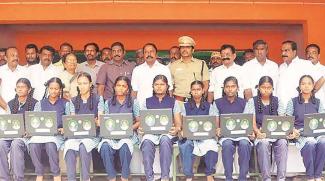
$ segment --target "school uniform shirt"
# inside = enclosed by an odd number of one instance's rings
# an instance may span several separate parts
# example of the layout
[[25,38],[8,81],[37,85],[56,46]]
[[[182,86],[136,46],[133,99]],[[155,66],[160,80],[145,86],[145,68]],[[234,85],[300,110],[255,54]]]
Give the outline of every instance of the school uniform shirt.
[[[94,115],[94,119],[98,117],[98,112],[103,109],[104,102],[103,98],[98,96],[94,94],[92,97],[89,97],[88,100],[80,100],[79,104],[76,97],[75,97],[69,102],[68,103],[66,107],[66,114],[69,115],[73,113],[78,114],[92,114]],[[74,139],[67,139],[64,144],[64,157],[68,150],[71,149],[69,150],[79,151],[79,147],[81,143],[85,146],[86,150],[88,153],[94,149],[95,148],[96,148],[100,140],[100,138],[94,137],[94,138]],[[93,104],[93,108],[91,111],[89,107],[90,105],[90,99],[92,99]],[[76,110],[77,104],[80,106],[78,110]]]
[[231,76],[235,77],[238,81],[238,86],[239,90],[238,92],[238,96],[242,98],[244,97],[243,91],[247,88],[247,83],[245,79],[244,71],[243,67],[233,63],[234,64],[227,68],[226,66],[222,65],[218,67],[217,67],[212,71],[210,79],[210,83],[208,92],[213,92],[214,94],[214,99],[217,99],[222,97],[223,87],[224,87],[223,83],[226,78]]
[[[226,96],[223,97],[216,100],[215,99],[216,111],[216,115],[219,116],[222,114],[241,113],[245,113],[254,114],[254,108],[253,99],[250,99],[246,104],[246,102],[243,98],[237,97],[232,103],[227,100]],[[221,145],[223,141],[229,139],[234,141],[238,141],[244,139],[250,142],[250,141],[248,137],[239,137],[237,138],[221,138],[219,142],[220,142]]]
[[45,84],[48,80],[54,77],[59,77],[59,76],[62,71],[54,66],[55,65],[51,64],[44,70],[43,66],[39,63],[40,64],[31,65],[33,66],[28,67],[29,76],[32,87],[35,88],[33,96],[35,99],[40,101],[43,97],[45,92],[46,87]]
[[[155,109],[165,109],[169,108],[172,109],[173,115],[177,113],[181,113],[180,107],[179,106],[179,102],[172,97],[166,95],[163,97],[161,103],[158,98],[159,97],[153,96],[151,97],[146,99],[146,101],[140,106],[140,110]],[[142,138],[142,140],[139,147],[141,147],[141,145],[142,141],[146,139],[152,141],[155,145],[159,145],[160,139],[164,135],[169,137],[171,139],[175,137],[169,134],[156,135],[150,134],[144,134]]]
[[[291,99],[288,103],[286,111],[286,114],[290,116],[295,116],[295,118],[294,127],[299,130],[301,135],[298,139],[296,143],[297,148],[300,150],[302,149],[307,141],[315,141],[314,137],[306,137],[301,134],[303,134],[304,120],[304,116],[305,114],[316,113],[323,113],[325,112],[322,100],[316,99],[316,103],[314,105],[310,100],[308,103],[304,103],[300,104],[299,101],[299,97],[296,97]],[[317,140],[322,136],[316,137],[316,141]]]
[[[259,81],[261,77],[265,76],[269,76],[272,77],[274,90],[276,89],[277,82],[279,74],[278,73],[278,64],[268,59],[266,59],[266,61],[263,65],[259,63],[257,59],[255,58],[245,63],[243,66],[244,71],[245,79],[247,82],[247,88],[249,88],[252,90],[253,96],[257,96],[257,90],[256,86],[258,86]],[[272,95],[276,95],[276,92],[274,91]]]
[[[208,102],[204,102],[205,109],[203,110],[200,108],[196,107],[196,105],[193,107],[191,107],[189,102],[185,102],[187,103],[182,104],[181,109],[182,116],[199,115],[204,115],[217,116],[216,113],[216,106],[214,105],[210,105]],[[209,151],[219,152],[218,151],[218,143],[216,139],[207,139],[205,140],[193,140],[193,144],[194,146],[193,151],[192,153],[197,156],[203,156]]]
[[[128,107],[127,102],[127,98],[122,104],[117,101],[115,105],[112,104],[112,98],[111,98],[105,102],[105,107],[104,105],[105,110],[105,114],[122,113],[133,113],[133,117],[139,117],[139,109],[140,111],[139,105],[137,102],[137,100],[131,100],[133,101],[132,106]],[[119,150],[123,145],[123,144],[127,144],[128,147],[132,155],[134,149],[133,145],[139,143],[137,135],[134,133],[132,137],[128,138],[120,139],[104,139],[100,142],[98,146],[98,150],[100,151],[101,147],[104,143],[106,143],[115,150]]]
[[[50,103],[48,98],[44,99],[40,100],[42,101],[37,102],[35,106],[34,111],[56,111],[57,122],[57,126],[58,128],[62,128],[62,117],[65,113],[66,106],[68,106],[66,101],[63,99],[59,98],[54,104]],[[48,143],[52,142],[56,144],[58,150],[60,149],[64,141],[63,137],[60,135],[56,136],[33,136],[28,140],[28,144],[33,143]]]
[[[261,128],[263,123],[263,119],[264,115],[284,115],[286,110],[285,109],[285,108],[281,102],[278,98],[274,96],[272,97],[273,107],[274,112],[270,112],[271,100],[269,105],[264,105],[262,102],[261,105],[262,112],[259,112],[258,97],[256,96],[252,98],[253,100],[254,108],[254,112],[256,120],[256,126],[259,128]],[[272,139],[266,138],[264,139],[255,139],[254,144],[257,145],[260,141],[265,140],[265,141],[274,142],[278,140],[276,139]]]
[[160,63],[156,60],[152,67],[148,67],[150,66],[145,62],[142,64],[134,68],[132,75],[132,78],[131,83],[133,91],[137,91],[137,99],[140,103],[144,102],[146,98],[151,97],[153,92],[153,80],[156,76],[161,74],[162,75],[166,76],[167,80],[168,80],[169,90],[173,90],[173,84],[170,71],[166,66]]
[[286,107],[289,100],[294,97],[298,96],[298,92],[296,89],[299,85],[299,79],[304,75],[311,75],[313,78],[315,82],[321,77],[321,74],[317,71],[315,66],[309,61],[301,59],[297,56],[292,61],[289,65],[285,62],[280,65],[279,70],[279,77],[277,85],[277,90],[276,90],[278,98],[282,101],[283,101],[284,106]]
[[15,70],[13,72],[8,66],[8,64],[6,64],[0,67],[0,82],[1,86],[0,93],[3,99],[7,102],[16,97],[15,96],[16,92],[15,91],[17,80],[21,78],[29,78],[29,75],[27,70],[25,67],[18,65],[17,66]]

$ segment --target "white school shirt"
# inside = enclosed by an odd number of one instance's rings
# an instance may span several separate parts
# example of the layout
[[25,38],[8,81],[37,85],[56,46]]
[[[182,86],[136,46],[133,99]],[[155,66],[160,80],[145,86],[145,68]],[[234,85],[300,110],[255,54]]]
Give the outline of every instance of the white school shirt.
[[150,66],[145,62],[142,64],[134,68],[132,75],[132,78],[131,83],[133,91],[137,91],[137,98],[138,102],[142,103],[143,102],[148,98],[152,96],[153,90],[153,79],[158,75],[165,75],[167,78],[169,87],[169,91],[173,89],[173,85],[170,71],[168,67],[160,63],[156,60],[152,67],[148,67]]
[[277,97],[281,100],[282,100],[285,107],[286,107],[289,100],[294,97],[298,96],[298,93],[297,88],[299,85],[299,79],[304,75],[311,75],[313,78],[315,82],[321,77],[321,74],[319,74],[315,66],[309,61],[302,59],[300,59],[297,55],[288,66],[285,62],[280,65],[279,70],[279,77],[277,85]]
[[17,80],[21,78],[29,78],[28,76],[28,72],[26,68],[22,66],[18,65],[17,66],[15,70],[13,72],[10,68],[9,70],[8,64],[6,64],[0,67],[1,92],[1,95],[3,98],[7,103],[11,100],[15,98],[16,91],[15,93],[15,91]]
[[222,97],[223,87],[224,80],[228,77],[231,76],[235,77],[238,81],[239,89],[238,96],[244,98],[244,96],[243,91],[246,89],[247,85],[244,75],[244,71],[243,67],[234,63],[228,68],[223,65],[220,66],[215,68],[212,72],[210,78],[210,83],[208,92],[213,92],[214,94],[214,100],[215,100]]
[[37,100],[41,100],[43,98],[45,91],[46,88],[44,84],[50,79],[54,77],[59,77],[62,72],[61,70],[57,68],[52,64],[51,64],[44,70],[42,65],[40,64],[37,64],[33,65],[28,68],[30,80],[33,88],[35,88],[33,97]]
[[[263,64],[265,65],[260,64],[256,58],[253,59],[245,63],[243,66],[245,78],[247,82],[247,86],[252,90],[253,96],[257,96],[257,90],[256,86],[257,86],[261,77],[265,76],[269,76],[272,77],[274,90],[276,90],[276,86],[278,78],[278,64],[268,59],[265,60],[267,61]],[[273,91],[273,95],[276,95],[276,91]]]

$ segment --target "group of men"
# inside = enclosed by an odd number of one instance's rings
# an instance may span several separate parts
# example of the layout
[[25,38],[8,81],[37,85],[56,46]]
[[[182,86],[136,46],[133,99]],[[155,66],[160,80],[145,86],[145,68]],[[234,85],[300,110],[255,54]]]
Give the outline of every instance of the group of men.
[[15,94],[15,84],[18,79],[22,77],[28,78],[31,82],[34,89],[34,98],[40,100],[44,96],[45,88],[44,83],[52,77],[60,77],[61,72],[74,68],[72,74],[83,71],[90,74],[95,88],[95,92],[107,99],[113,95],[113,84],[116,78],[121,75],[127,76],[131,81],[134,96],[140,101],[144,101],[148,97],[152,96],[152,82],[154,77],[159,74],[165,75],[169,83],[169,90],[172,96],[179,101],[187,101],[190,96],[190,84],[195,80],[201,80],[204,84],[204,88],[207,100],[210,102],[222,96],[223,81],[229,76],[233,76],[237,78],[239,86],[238,96],[248,99],[257,94],[256,87],[261,76],[269,76],[273,79],[274,85],[274,94],[285,104],[290,98],[295,97],[298,93],[296,90],[300,76],[307,74],[312,75],[316,83],[315,91],[318,91],[316,96],[322,99],[325,97],[325,89],[321,87],[325,81],[323,74],[325,73],[325,67],[320,64],[320,47],[315,44],[308,45],[305,50],[306,60],[299,58],[297,54],[298,49],[297,44],[293,41],[284,41],[281,46],[281,55],[284,62],[279,66],[273,61],[268,59],[268,44],[263,40],[258,40],[253,43],[253,55],[247,56],[251,59],[241,66],[235,63],[237,54],[234,46],[227,44],[222,45],[219,51],[212,52],[208,68],[206,61],[197,59],[193,57],[196,45],[194,40],[188,36],[183,36],[178,39],[179,45],[171,48],[169,52],[170,63],[166,66],[161,63],[157,54],[158,50],[157,46],[152,43],[147,43],[140,49],[136,51],[136,62],[131,62],[125,59],[126,51],[124,45],[120,42],[115,42],[109,47],[104,47],[100,53],[99,46],[95,43],[89,43],[84,46],[84,54],[86,61],[78,64],[77,61],[70,62],[64,59],[66,55],[73,53],[73,48],[71,44],[67,43],[63,43],[60,47],[58,52],[61,59],[53,64],[55,50],[52,46],[44,46],[39,49],[36,45],[32,44],[27,45],[25,49],[26,60],[27,64],[23,66],[19,65],[18,49],[14,47],[9,47],[5,49],[0,49],[0,81],[1,91],[0,106],[5,109],[7,102],[14,98]]

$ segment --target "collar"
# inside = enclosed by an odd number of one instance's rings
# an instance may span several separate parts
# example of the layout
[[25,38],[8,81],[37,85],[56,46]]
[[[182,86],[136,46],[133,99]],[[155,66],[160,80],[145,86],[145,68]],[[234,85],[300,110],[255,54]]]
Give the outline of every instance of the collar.
[[235,97],[234,102],[231,103],[227,98],[227,96],[224,96],[223,99],[230,104],[233,104],[237,102],[238,101],[238,97]]
[[[99,64],[98,60],[95,60],[95,67],[99,66]],[[89,65],[88,61],[85,61],[85,66],[89,66]]]
[[[118,64],[116,63],[112,60],[111,60],[107,62],[109,65],[122,66],[123,64],[128,65],[129,63],[129,62],[123,59],[121,64]],[[97,64],[97,61],[96,62]]]
[[[191,59],[191,62],[194,62],[195,60],[193,56]],[[181,62],[185,63],[182,58],[181,56],[180,61]]]

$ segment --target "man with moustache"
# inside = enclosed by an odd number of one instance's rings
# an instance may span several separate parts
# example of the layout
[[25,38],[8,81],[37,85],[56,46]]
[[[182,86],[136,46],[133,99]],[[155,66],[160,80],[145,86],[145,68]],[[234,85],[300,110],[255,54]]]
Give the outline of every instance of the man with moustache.
[[6,57],[7,63],[4,65],[0,67],[0,71],[1,89],[1,94],[0,94],[3,98],[5,102],[8,102],[15,97],[16,91],[15,93],[16,84],[17,80],[21,78],[29,78],[28,75],[27,69],[24,67],[19,65],[18,62],[19,62],[19,58],[18,51],[16,47],[8,47],[6,51]]
[[[306,47],[305,51],[305,55],[307,60],[311,61],[311,63],[315,66],[317,70],[320,74],[324,74],[325,70],[325,66],[320,63],[320,47],[316,44],[310,44]],[[314,95],[321,100],[325,100],[325,86],[322,86],[318,92]]]
[[[245,98],[248,99],[252,97],[257,95],[257,86],[261,77],[265,76],[269,76],[272,78],[273,82],[274,89],[276,90],[276,86],[278,78],[278,66],[275,62],[270,60],[267,58],[268,52],[268,44],[263,40],[256,40],[253,44],[253,48],[254,56],[255,58],[245,63],[243,66],[245,78],[248,84],[247,90],[245,93]],[[276,91],[273,91],[273,95],[276,95]]]
[[26,63],[25,67],[30,67],[28,66],[34,65],[39,63],[38,52],[38,47],[34,44],[27,44],[25,48],[25,53],[26,61],[27,65]]
[[37,100],[41,100],[43,97],[46,89],[45,84],[47,81],[53,77],[59,77],[59,76],[62,71],[54,66],[52,63],[54,57],[55,49],[52,47],[48,45],[44,46],[40,49],[39,54],[40,63],[38,64],[33,65],[29,67],[28,68],[30,80],[32,87],[35,88],[33,97]]
[[0,66],[5,65],[6,64],[6,60],[5,55],[6,49],[4,48],[0,48]]
[[296,89],[299,84],[299,79],[304,75],[311,75],[315,82],[321,78],[321,74],[317,70],[316,66],[314,66],[310,61],[304,60],[299,58],[297,54],[297,46],[296,42],[289,40],[282,42],[282,49],[281,47],[282,54],[282,58],[284,62],[280,65],[279,70],[279,77],[277,85],[277,94],[278,98],[282,101],[285,107],[286,107],[289,100],[294,97],[298,96],[298,93]]
[[112,58],[112,52],[111,48],[107,47],[105,47],[101,50],[100,59],[102,62],[107,62],[111,60]]
[[64,56],[72,52],[73,52],[73,48],[72,45],[66,42],[64,44],[63,42],[60,46],[59,54],[60,58],[60,60],[52,65],[56,66],[59,70],[60,68],[63,72],[64,68],[64,65],[62,59]]
[[157,54],[158,50],[155,44],[151,43],[148,43],[143,46],[144,58],[145,62],[142,64],[136,67],[135,68],[133,72],[131,83],[133,89],[133,93],[137,100],[141,103],[145,102],[146,98],[151,97],[153,92],[153,87],[152,85],[154,77],[158,75],[164,75],[167,77],[169,85],[169,90],[172,91],[173,87],[170,71],[169,71],[168,67],[158,62],[157,58]]
[[227,44],[223,44],[220,49],[222,61],[222,65],[214,69],[211,74],[210,81],[210,86],[208,92],[208,100],[210,103],[217,99],[222,97],[223,87],[224,80],[228,77],[232,76],[236,78],[238,80],[238,84],[239,88],[238,96],[243,98],[244,96],[244,91],[246,88],[247,83],[245,82],[244,73],[243,67],[238,65],[234,63],[234,61],[236,57],[236,51],[234,46]]
[[77,70],[77,72],[86,72],[90,74],[93,84],[94,85],[96,89],[93,90],[97,90],[96,85],[97,75],[102,65],[106,64],[96,59],[99,53],[99,48],[97,44],[95,43],[87,43],[84,47],[84,54],[87,60],[84,62],[78,65]]
[[174,82],[174,87],[173,94],[176,99],[183,102],[188,100],[190,97],[190,86],[193,81],[197,80],[202,81],[204,85],[204,90],[206,94],[208,89],[209,83],[209,73],[208,68],[205,61],[194,58],[193,55],[195,45],[195,41],[191,37],[187,36],[183,36],[178,39],[181,54],[181,58],[172,63],[170,67],[172,78]]
[[135,66],[135,64],[124,59],[125,54],[126,52],[124,46],[121,42],[115,42],[111,45],[112,53],[112,60],[108,62],[105,63],[100,69],[98,73],[97,82],[96,80],[98,94],[104,97],[105,101],[106,100],[113,96],[113,91],[114,83],[117,77],[122,76],[127,76],[131,81],[132,72]]

